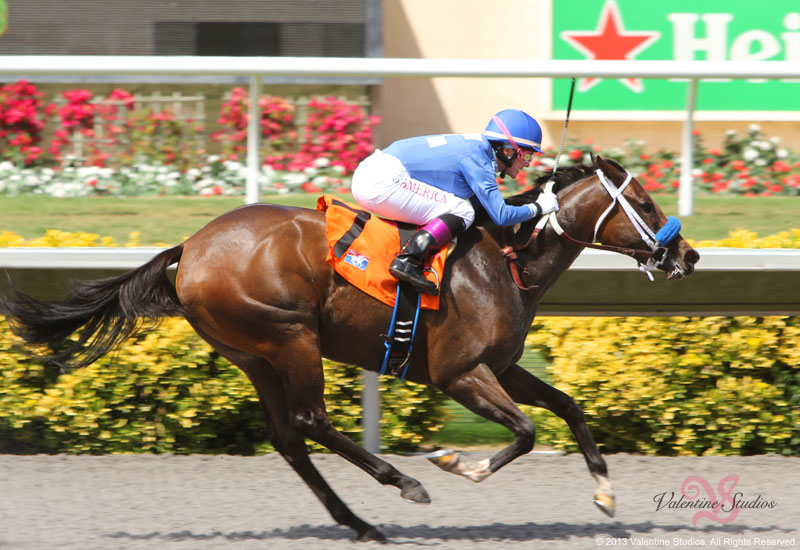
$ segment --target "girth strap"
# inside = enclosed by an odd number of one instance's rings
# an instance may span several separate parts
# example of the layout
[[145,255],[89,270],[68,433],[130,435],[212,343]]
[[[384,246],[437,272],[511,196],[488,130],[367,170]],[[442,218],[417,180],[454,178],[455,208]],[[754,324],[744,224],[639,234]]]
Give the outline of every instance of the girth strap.
[[[387,335],[382,335],[384,339],[385,354],[379,371],[381,375],[389,372],[400,379],[404,379],[411,359],[421,303],[421,294],[412,286],[406,282],[398,281],[395,305]],[[400,222],[396,222],[400,239],[401,245],[408,241],[417,231],[417,225]]]

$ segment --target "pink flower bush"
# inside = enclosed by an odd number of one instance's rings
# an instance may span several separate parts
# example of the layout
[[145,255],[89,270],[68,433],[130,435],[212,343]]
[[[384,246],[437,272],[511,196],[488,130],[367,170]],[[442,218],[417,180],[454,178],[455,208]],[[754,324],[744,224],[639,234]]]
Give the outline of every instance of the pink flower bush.
[[45,124],[42,118],[42,102],[44,95],[33,85],[24,80],[15,83],[3,85],[0,89],[0,144],[2,148],[0,152],[0,158],[19,164],[30,165],[38,160],[43,151],[41,146],[42,134]]
[[[221,150],[221,156],[206,157],[203,127],[190,119],[180,119],[166,107],[159,112],[135,108],[133,96],[124,89],[115,89],[106,97],[95,97],[87,90],[77,89],[65,91],[59,104],[44,105],[44,95],[33,85],[23,80],[0,88],[0,158],[20,167],[60,167],[70,152],[77,151],[80,157],[69,162],[96,167],[120,169],[138,164],[167,165],[184,175],[196,172],[216,176],[220,170],[238,182],[246,154],[249,96],[246,88],[234,88],[221,108],[217,122],[219,129],[209,136]],[[265,96],[259,99],[259,119],[264,176],[276,192],[347,192],[347,177],[374,148],[373,130],[380,118],[369,115],[364,107],[334,97],[316,98],[299,107],[283,97]],[[701,193],[753,196],[800,195],[800,155],[782,146],[777,138],[767,138],[755,124],[742,136],[730,130],[719,147],[707,148],[700,133],[695,131],[696,145],[693,178],[695,188]],[[649,193],[675,193],[682,175],[679,152],[646,150],[643,141],[629,140],[622,147],[602,148],[589,141],[569,140],[558,163],[589,163],[594,151],[619,162],[635,175]],[[533,160],[531,168],[520,173],[517,178],[498,181],[501,190],[508,193],[531,188],[536,178],[554,166],[557,150],[551,147]],[[197,179],[205,195],[240,193],[241,184],[218,186],[206,177],[186,176],[186,183],[172,185],[169,192],[194,188]],[[105,192],[116,184],[89,178],[88,187]],[[43,143],[47,117],[57,125],[48,144]],[[125,189],[133,185],[125,182],[116,186]]]
[[[269,96],[259,98],[261,137],[261,152],[265,164],[277,169],[282,169],[292,151],[296,147],[297,133],[295,126],[295,117],[296,107],[284,98]],[[243,158],[246,153],[249,99],[248,90],[238,87],[231,91],[229,99],[223,104],[217,123],[224,128],[211,134],[211,139],[221,144],[223,157],[233,160]]]
[[733,193],[748,196],[800,195],[800,157],[781,146],[777,138],[767,139],[758,125],[751,125],[745,135],[741,136],[732,131],[727,132],[722,147],[708,150],[703,147],[701,141],[697,153],[697,164],[698,168],[695,172],[695,182],[700,189],[716,193]]
[[380,122],[379,117],[368,116],[362,107],[347,103],[334,97],[329,97],[322,100],[313,100],[309,105],[310,114],[304,129],[302,144],[299,151],[288,166],[288,170],[300,170],[312,166],[317,158],[328,158],[331,166],[340,166],[345,174],[351,174],[362,160],[374,150],[374,146],[372,128]]
[[48,114],[58,117],[60,126],[55,132],[48,151],[57,162],[62,162],[66,151],[81,135],[83,149],[82,156],[89,165],[105,167],[110,164],[129,165],[137,158],[144,157],[169,164],[187,164],[195,162],[205,151],[192,149],[191,133],[202,131],[202,127],[192,126],[192,121],[180,121],[168,108],[156,113],[149,110],[134,111],[134,97],[127,91],[115,88],[107,98],[95,98],[87,89],[63,91],[64,105],[50,104],[47,109]]
[[[372,128],[379,123],[379,118],[367,115],[363,107],[332,97],[311,100],[308,105],[308,115],[298,137],[296,126],[297,108],[282,97],[262,97],[259,101],[263,159],[265,164],[277,170],[298,171],[313,167],[318,159],[326,159],[331,167],[339,166],[344,174],[350,174],[362,159],[369,155],[374,149]],[[224,128],[212,134],[212,138],[221,144],[223,156],[232,160],[237,160],[245,155],[248,114],[248,95],[245,89],[236,87],[223,105],[218,122]]]

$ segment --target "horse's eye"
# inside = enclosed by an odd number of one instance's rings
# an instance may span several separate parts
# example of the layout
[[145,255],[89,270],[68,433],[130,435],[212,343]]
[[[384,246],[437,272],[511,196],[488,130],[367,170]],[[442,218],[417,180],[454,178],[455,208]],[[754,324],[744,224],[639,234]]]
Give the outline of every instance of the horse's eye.
[[646,214],[650,214],[654,212],[654,207],[652,203],[650,202],[644,202],[639,205],[642,211]]

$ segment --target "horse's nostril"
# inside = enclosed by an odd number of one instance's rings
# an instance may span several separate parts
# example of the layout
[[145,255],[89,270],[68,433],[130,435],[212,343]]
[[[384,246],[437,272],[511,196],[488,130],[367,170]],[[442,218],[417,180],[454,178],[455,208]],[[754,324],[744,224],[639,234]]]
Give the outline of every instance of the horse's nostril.
[[700,257],[699,253],[695,249],[691,249],[685,253],[684,259],[688,264],[693,265],[699,261]]

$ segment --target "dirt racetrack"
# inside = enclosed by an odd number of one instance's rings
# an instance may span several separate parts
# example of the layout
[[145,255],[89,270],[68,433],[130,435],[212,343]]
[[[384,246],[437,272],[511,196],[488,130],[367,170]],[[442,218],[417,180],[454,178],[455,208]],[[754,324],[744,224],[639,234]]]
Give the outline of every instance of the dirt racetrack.
[[[434,501],[429,506],[404,502],[395,488],[382,486],[358,469],[334,455],[314,455],[314,461],[337,492],[360,517],[379,526],[390,540],[388,547],[452,549],[587,549],[600,547],[737,548],[800,548],[800,458],[766,457],[663,458],[613,454],[607,457],[618,500],[617,516],[610,520],[590,503],[594,484],[580,455],[556,456],[531,454],[519,459],[479,485],[437,469],[421,456],[384,456],[398,468],[421,481]],[[0,547],[4,550],[97,549],[200,550],[222,548],[230,550],[377,548],[379,543],[356,543],[350,530],[336,525],[313,495],[278,454],[258,457],[206,456],[0,456]],[[717,520],[699,517],[696,528],[691,523],[700,509],[680,508],[681,484],[689,476],[699,476],[711,485],[699,491],[700,499],[709,499],[708,490],[717,493],[719,482],[727,476],[737,476],[730,495],[738,495],[738,514],[728,505],[717,511]],[[471,458],[482,458],[486,453],[475,453]]]

